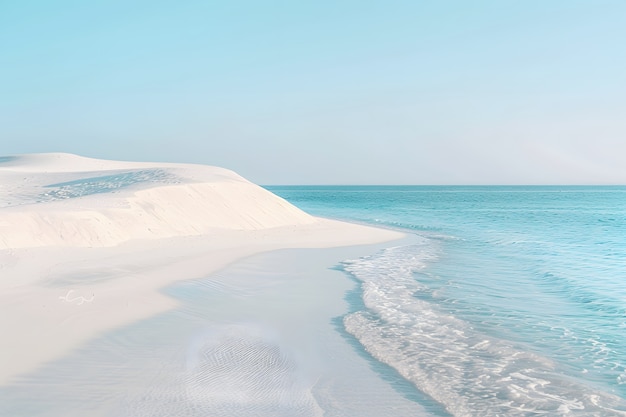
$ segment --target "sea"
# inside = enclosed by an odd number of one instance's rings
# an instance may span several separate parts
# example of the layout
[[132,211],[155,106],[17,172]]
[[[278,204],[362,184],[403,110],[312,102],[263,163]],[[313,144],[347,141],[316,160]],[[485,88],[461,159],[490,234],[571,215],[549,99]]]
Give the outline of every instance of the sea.
[[314,215],[394,229],[406,233],[410,238],[366,257],[346,260],[338,267],[355,281],[357,300],[351,303],[351,310],[341,320],[342,329],[371,359],[407,382],[425,399],[437,403],[432,415],[450,416],[626,416],[626,186],[267,186],[269,190]]

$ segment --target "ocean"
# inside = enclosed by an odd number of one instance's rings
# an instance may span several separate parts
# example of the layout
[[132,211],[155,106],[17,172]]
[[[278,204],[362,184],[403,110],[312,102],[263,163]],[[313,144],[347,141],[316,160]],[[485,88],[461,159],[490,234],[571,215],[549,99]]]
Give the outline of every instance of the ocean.
[[341,319],[343,328],[371,358],[410,383],[421,395],[441,405],[441,412],[432,411],[433,415],[474,416],[626,416],[626,186],[267,186],[269,190],[314,215],[397,229],[412,236],[408,243],[390,247],[363,258],[345,260],[339,267],[355,281],[357,299],[351,303],[351,311]]

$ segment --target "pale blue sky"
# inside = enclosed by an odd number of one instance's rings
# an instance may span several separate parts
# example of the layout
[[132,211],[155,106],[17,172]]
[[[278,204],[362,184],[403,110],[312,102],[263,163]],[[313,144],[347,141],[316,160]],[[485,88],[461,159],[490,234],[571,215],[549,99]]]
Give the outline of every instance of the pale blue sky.
[[626,0],[362,1],[70,1],[0,0],[0,155],[34,152],[69,152],[98,158],[202,163],[227,167],[260,184],[503,184],[626,183]]

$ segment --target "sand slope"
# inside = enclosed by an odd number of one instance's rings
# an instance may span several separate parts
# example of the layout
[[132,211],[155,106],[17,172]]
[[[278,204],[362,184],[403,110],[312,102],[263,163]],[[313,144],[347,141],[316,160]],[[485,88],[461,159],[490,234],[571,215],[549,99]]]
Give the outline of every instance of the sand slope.
[[57,245],[79,247],[111,246],[133,239],[149,239],[206,234],[210,229],[255,230],[290,225],[315,224],[315,219],[262,188],[225,169],[207,166],[135,163],[96,160],[67,154],[39,154],[18,157],[0,164],[0,180],[3,198],[0,214],[0,248],[20,248]]
[[105,331],[139,320],[175,307],[176,302],[160,293],[161,289],[177,281],[202,277],[236,260],[256,253],[282,248],[327,247],[381,242],[401,237],[399,233],[312,217],[280,198],[226,169],[196,165],[141,163],[96,160],[67,154],[36,154],[0,158],[0,335],[0,385],[63,355]]

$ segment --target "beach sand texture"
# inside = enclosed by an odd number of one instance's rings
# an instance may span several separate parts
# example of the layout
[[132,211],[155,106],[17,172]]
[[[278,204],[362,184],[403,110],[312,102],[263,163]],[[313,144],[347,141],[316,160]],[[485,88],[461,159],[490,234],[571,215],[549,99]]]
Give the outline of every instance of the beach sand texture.
[[[48,369],[114,331],[175,310],[181,302],[166,290],[176,283],[206,277],[233,262],[259,253],[288,248],[324,248],[378,243],[400,238],[400,233],[318,218],[308,215],[282,199],[226,169],[199,165],[107,161],[57,153],[25,155],[0,158],[0,351],[0,388],[4,386],[4,400],[24,397],[26,390],[18,388],[43,369]],[[270,361],[272,372],[286,375],[294,363],[257,331],[258,325],[248,326],[236,323],[237,311],[223,307],[231,313],[220,316],[220,309],[212,309],[213,328],[222,328],[215,338],[196,348],[205,350],[203,367],[216,372],[220,369],[218,352],[225,343],[231,355],[244,355],[256,348],[250,363],[237,362],[239,367],[258,367],[261,360]],[[267,390],[262,408],[252,408],[252,413],[277,411],[281,389],[271,385],[268,375],[261,375],[261,381]],[[318,415],[319,408],[304,390],[297,406],[304,415]],[[202,401],[237,401],[236,397],[219,400],[204,392]],[[102,367],[101,372],[126,366],[118,361]],[[236,292],[225,290],[222,300],[238,296]],[[340,300],[346,288],[339,286],[335,298]],[[220,283],[220,291],[230,286],[227,280]],[[297,415],[287,406],[284,415]],[[288,309],[276,317],[289,316]],[[159,346],[154,344],[149,350],[159,351]],[[246,390],[245,384],[239,384],[241,393]],[[227,378],[219,382],[222,386],[231,380]],[[316,308],[307,312],[314,318]],[[56,415],[43,413],[30,415]]]

